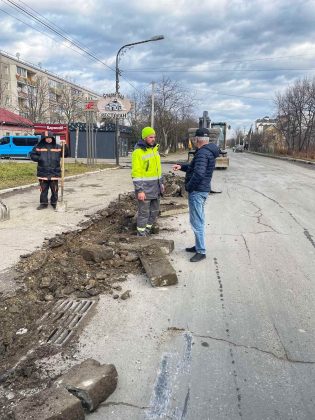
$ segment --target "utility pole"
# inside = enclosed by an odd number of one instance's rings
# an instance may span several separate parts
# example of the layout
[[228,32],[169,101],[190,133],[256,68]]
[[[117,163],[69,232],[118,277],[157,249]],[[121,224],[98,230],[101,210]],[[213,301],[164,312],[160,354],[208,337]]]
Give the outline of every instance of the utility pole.
[[152,89],[151,106],[151,127],[154,128],[154,97],[155,83],[154,81],[150,82],[152,83]]

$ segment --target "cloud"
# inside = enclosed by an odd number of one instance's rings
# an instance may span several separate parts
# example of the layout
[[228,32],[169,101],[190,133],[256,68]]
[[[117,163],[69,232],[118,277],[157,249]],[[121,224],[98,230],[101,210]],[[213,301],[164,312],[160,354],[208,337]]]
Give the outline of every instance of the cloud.
[[[120,86],[123,93],[131,95],[135,89],[150,89],[150,82],[161,80],[163,75],[179,82],[195,94],[199,104],[194,111],[198,117],[204,110],[208,110],[211,117],[229,121],[233,125],[250,126],[254,120],[274,112],[273,98],[276,92],[283,90],[297,79],[314,75],[313,65],[315,56],[314,34],[315,4],[310,0],[290,2],[286,0],[274,0],[270,3],[263,0],[153,0],[145,3],[141,0],[109,0],[102,2],[95,0],[71,0],[60,2],[53,0],[28,0],[27,5],[51,21],[59,32],[65,33],[113,69],[118,49],[126,43],[150,39],[154,35],[164,34],[166,40],[142,44],[126,50],[119,63],[122,74]],[[85,54],[73,51],[66,42],[31,19],[5,5],[0,6],[4,10],[38,29],[36,31],[2,12],[2,32],[0,48],[14,55],[19,52],[22,59],[43,65],[48,70],[74,79],[78,83],[101,93],[115,90],[115,73],[105,65],[94,61]]]

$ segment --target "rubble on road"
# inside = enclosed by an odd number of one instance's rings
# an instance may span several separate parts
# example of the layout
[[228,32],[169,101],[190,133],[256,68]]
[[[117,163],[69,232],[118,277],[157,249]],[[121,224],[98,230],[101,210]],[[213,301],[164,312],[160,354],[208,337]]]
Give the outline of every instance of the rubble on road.
[[[35,387],[41,389],[51,386],[54,378],[40,367],[40,359],[61,351],[62,349],[49,345],[49,328],[39,328],[38,321],[60,301],[67,299],[90,299],[102,293],[108,294],[121,303],[132,298],[132,290],[124,290],[123,284],[129,274],[138,274],[143,271],[141,260],[153,286],[177,284],[175,269],[171,274],[171,264],[165,260],[165,254],[169,254],[174,248],[174,242],[161,239],[136,237],[136,216],[137,208],[134,193],[121,195],[105,209],[98,212],[81,224],[76,231],[64,232],[46,240],[42,249],[26,255],[22,255],[20,261],[15,268],[17,289],[10,293],[0,292],[1,301],[0,310],[0,419],[4,412],[9,420],[9,414],[23,395],[25,389],[32,393]],[[159,261],[163,260],[161,267],[169,272],[156,276],[147,269],[149,255],[143,250],[156,248]],[[166,194],[174,194],[179,197],[184,193],[181,177],[167,176]]]

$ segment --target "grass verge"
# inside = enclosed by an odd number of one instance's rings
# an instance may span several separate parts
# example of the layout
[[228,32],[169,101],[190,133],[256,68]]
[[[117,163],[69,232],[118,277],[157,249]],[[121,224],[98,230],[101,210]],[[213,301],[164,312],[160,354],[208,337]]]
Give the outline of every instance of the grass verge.
[[[37,182],[36,172],[37,170],[37,164],[33,162],[20,162],[0,161],[0,190],[29,184]],[[113,167],[116,165],[108,164],[98,164],[91,166],[89,166],[83,163],[65,163],[65,177],[84,173],[107,168]]]

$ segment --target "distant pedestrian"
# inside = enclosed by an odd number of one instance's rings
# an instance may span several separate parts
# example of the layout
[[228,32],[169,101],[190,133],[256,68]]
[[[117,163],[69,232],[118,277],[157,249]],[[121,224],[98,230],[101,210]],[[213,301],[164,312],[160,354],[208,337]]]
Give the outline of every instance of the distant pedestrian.
[[181,170],[186,172],[185,181],[185,188],[188,194],[190,222],[195,236],[195,245],[186,249],[187,252],[193,252],[196,254],[189,260],[192,262],[197,262],[206,258],[205,233],[205,218],[204,207],[211,188],[211,180],[215,164],[215,160],[219,155],[220,150],[215,144],[209,143],[210,137],[209,129],[204,128],[196,130],[195,136],[193,141],[196,149],[193,159],[190,164],[176,164],[172,167],[174,171]]
[[[52,207],[56,209],[58,198],[58,181],[61,176],[62,145],[56,144],[56,139],[53,134],[53,133],[49,132],[42,135],[39,143],[31,150],[30,156],[32,160],[38,163],[37,168],[37,174],[40,186],[40,204],[37,208],[39,211],[48,207],[48,198],[49,188],[51,191],[51,195],[50,202]],[[66,158],[68,155],[68,149],[64,141],[62,142],[65,149],[64,154]]]
[[162,177],[161,160],[160,162],[159,146],[156,142],[156,135],[155,130],[151,127],[144,127],[142,131],[142,139],[138,141],[132,154],[132,178],[135,189],[138,207],[137,226],[137,236],[148,236],[151,232],[152,227],[159,213],[160,203],[160,198],[164,191],[164,187]]

